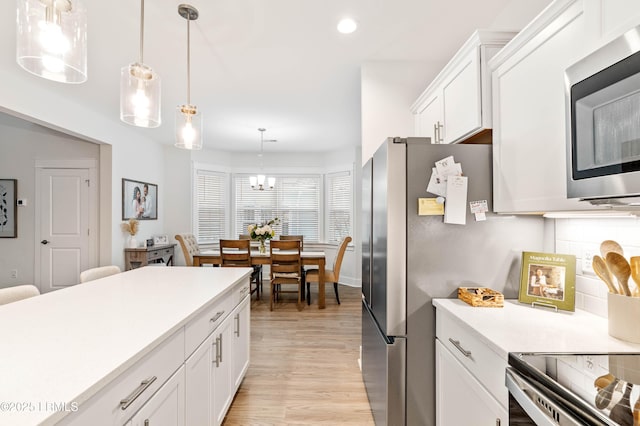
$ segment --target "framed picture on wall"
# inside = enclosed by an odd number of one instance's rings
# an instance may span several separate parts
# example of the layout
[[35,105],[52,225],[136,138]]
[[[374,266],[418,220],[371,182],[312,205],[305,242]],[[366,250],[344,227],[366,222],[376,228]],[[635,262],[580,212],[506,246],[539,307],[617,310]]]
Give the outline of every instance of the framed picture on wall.
[[576,258],[572,255],[551,253],[523,252],[520,290],[518,300],[523,303],[553,307],[564,310],[575,311],[575,296]]
[[17,198],[17,179],[0,179],[0,238],[17,238],[17,216],[16,212]]
[[138,181],[122,178],[122,220],[126,220],[133,218],[140,220],[157,220],[157,208],[158,186],[147,182]]

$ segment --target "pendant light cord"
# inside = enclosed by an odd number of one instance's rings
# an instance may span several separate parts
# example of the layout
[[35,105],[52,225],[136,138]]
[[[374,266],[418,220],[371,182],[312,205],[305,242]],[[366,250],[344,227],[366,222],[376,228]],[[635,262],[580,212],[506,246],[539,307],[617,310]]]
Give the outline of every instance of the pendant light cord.
[[144,34],[144,0],[141,0],[141,15],[140,36],[140,65],[144,64],[143,57]]
[[191,16],[187,17],[187,104],[191,106],[190,97],[190,24]]

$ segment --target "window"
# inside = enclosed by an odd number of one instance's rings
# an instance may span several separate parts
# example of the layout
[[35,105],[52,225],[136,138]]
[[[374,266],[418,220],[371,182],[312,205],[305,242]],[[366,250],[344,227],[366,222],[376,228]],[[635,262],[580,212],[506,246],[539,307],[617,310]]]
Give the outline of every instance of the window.
[[226,219],[227,193],[225,189],[227,186],[227,179],[225,174],[201,169],[195,169],[195,176],[196,195],[194,208],[195,220],[195,235],[199,243],[204,244],[217,244],[220,238],[225,238]]
[[321,175],[298,175],[276,176],[276,184],[274,189],[261,191],[251,189],[249,181],[249,175],[236,175],[234,179],[235,183],[235,228],[238,234],[246,234],[248,225],[255,223],[262,223],[276,217],[280,219],[280,223],[276,227],[276,235],[304,235],[304,242],[320,242],[320,209]]
[[331,173],[327,174],[327,243],[340,243],[344,237],[351,235],[352,221],[351,215],[353,200],[352,201],[353,187],[353,178],[351,172],[347,172]]

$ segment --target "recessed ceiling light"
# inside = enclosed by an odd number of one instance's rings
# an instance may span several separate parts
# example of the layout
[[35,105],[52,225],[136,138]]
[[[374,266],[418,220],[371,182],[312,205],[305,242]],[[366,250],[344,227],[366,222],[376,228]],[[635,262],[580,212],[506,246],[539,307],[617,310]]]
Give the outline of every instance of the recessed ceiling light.
[[353,19],[349,18],[344,18],[338,23],[337,28],[340,33],[347,34],[353,33],[357,28],[357,24]]

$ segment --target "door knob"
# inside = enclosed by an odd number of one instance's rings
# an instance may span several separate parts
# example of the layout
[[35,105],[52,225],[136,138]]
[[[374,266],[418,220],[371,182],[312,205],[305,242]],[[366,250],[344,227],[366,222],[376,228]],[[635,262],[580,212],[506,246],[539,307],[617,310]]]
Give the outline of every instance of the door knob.
[[41,244],[45,245],[49,243],[49,241],[45,239],[41,241]]

